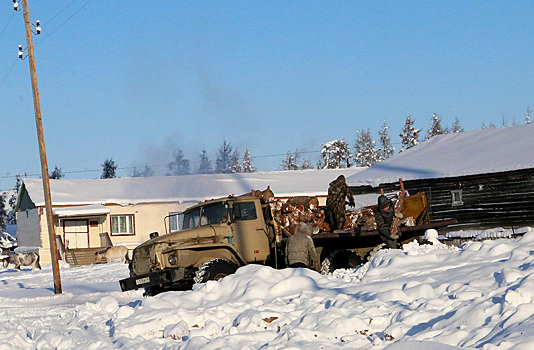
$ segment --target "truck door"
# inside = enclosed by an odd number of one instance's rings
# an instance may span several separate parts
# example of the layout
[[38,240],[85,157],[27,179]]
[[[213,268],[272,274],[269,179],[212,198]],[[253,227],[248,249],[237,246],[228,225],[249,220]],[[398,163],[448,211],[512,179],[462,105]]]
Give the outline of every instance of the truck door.
[[269,242],[266,230],[266,226],[264,222],[259,201],[251,201],[249,202],[233,202],[233,218],[232,227],[234,236],[233,243],[236,247],[238,251],[244,258],[248,262],[264,262],[269,254]]

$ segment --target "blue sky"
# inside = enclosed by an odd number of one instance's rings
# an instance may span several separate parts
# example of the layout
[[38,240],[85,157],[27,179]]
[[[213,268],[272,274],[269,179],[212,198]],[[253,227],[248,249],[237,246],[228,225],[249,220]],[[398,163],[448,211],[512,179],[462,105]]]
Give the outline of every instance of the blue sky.
[[[174,149],[181,148],[195,167],[201,150],[205,147],[213,163],[218,149],[226,139],[242,154],[249,147],[255,167],[263,171],[275,170],[288,151],[316,151],[303,156],[316,164],[321,144],[338,138],[354,143],[357,130],[369,128],[375,138],[384,119],[389,124],[392,141],[400,148],[398,135],[408,114],[425,135],[433,113],[437,113],[448,127],[456,116],[467,130],[480,128],[482,124],[522,123],[527,106],[534,107],[534,61],[531,56],[534,45],[533,2],[525,1],[138,1],[73,0],[46,2],[30,0],[30,19],[42,21],[42,35],[34,37],[37,71],[49,167],[60,166],[68,178],[99,177],[104,159],[111,157],[119,164],[121,177],[131,174],[131,167],[149,165],[162,175]],[[0,140],[0,189],[12,188],[15,173],[40,174],[40,168],[28,60],[17,61],[17,45],[26,46],[22,13],[14,13],[10,0],[0,4]]]

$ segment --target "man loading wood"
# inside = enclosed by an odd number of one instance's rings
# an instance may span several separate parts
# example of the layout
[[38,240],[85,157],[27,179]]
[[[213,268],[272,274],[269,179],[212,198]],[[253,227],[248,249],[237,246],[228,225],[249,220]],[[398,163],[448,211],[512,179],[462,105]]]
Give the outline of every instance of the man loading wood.
[[396,215],[402,219],[402,213],[396,213],[393,205],[390,199],[383,195],[378,196],[378,208],[375,214],[375,219],[379,235],[382,241],[386,244],[388,248],[395,249],[399,248],[398,247],[397,239],[400,237],[396,234],[391,235],[391,227],[393,222]]
[[355,205],[354,198],[346,183],[344,175],[340,175],[337,179],[331,182],[329,186],[326,204],[327,208],[326,219],[330,226],[331,231],[344,229],[343,228],[345,221],[345,207],[346,205],[345,198],[348,197],[348,202],[353,208]]

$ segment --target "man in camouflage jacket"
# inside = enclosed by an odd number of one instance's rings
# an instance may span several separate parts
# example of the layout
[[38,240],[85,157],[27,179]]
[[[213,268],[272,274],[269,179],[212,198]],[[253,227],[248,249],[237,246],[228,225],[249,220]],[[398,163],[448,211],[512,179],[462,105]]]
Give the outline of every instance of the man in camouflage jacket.
[[354,208],[355,204],[354,199],[346,183],[344,175],[340,175],[337,179],[331,182],[329,186],[326,204],[327,208],[326,218],[330,226],[331,231],[343,229],[345,221],[345,204],[346,206],[345,198],[347,197],[350,205]]

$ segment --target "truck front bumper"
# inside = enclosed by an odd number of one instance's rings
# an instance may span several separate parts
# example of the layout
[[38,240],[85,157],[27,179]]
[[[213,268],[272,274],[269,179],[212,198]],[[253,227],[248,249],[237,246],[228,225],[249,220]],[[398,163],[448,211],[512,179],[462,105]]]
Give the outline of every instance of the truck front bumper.
[[137,276],[127,278],[119,281],[122,291],[135,290],[142,288],[146,289],[154,286],[161,287],[171,286],[184,279],[185,273],[185,268],[181,267],[180,268],[168,269],[153,272]]

